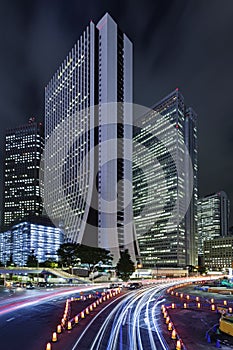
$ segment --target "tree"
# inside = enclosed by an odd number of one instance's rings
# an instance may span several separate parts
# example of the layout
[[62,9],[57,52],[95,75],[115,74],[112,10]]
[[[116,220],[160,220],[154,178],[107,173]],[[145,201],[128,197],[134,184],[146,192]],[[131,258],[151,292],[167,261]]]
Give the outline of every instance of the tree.
[[95,247],[91,247],[84,245],[79,245],[77,249],[78,258],[82,261],[80,262],[89,265],[89,269],[91,269],[91,267],[97,265],[100,261],[104,264],[110,265],[112,262],[113,258],[111,255],[110,251],[102,248]]
[[90,247],[85,245],[80,245],[72,243],[66,243],[61,245],[57,252],[59,257],[59,259],[63,266],[67,267],[72,266],[76,266],[78,262],[89,265],[89,271],[94,266],[100,262],[104,264],[110,264],[113,259],[111,255],[110,251],[106,250],[106,249],[94,247]]
[[55,260],[49,258],[49,259],[45,261],[42,263],[40,263],[40,267],[51,268],[57,268],[58,266],[58,262]]
[[13,259],[13,255],[11,252],[9,259],[6,263],[7,268],[8,267],[13,266],[15,266]]
[[133,262],[131,259],[131,258],[127,248],[124,252],[121,252],[121,256],[117,264],[116,269],[116,275],[124,281],[128,281],[129,279],[129,278],[135,270],[135,267]]
[[77,251],[78,245],[73,243],[63,243],[57,251],[58,256],[61,263],[64,267],[74,266],[77,262],[78,257],[77,255]]
[[26,264],[27,267],[37,267],[38,265],[38,261],[35,255],[34,256],[34,251],[31,251],[33,252],[29,255],[28,256]]

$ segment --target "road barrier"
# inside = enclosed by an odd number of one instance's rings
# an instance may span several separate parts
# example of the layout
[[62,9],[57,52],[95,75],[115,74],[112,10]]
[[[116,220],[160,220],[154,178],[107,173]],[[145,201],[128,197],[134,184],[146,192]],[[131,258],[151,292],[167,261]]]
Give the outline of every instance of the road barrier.
[[[59,335],[65,330],[71,331],[72,330],[74,325],[78,325],[79,321],[79,319],[83,319],[85,318],[85,314],[88,315],[92,312],[94,308],[95,308],[103,302],[107,300],[109,300],[113,297],[117,296],[120,292],[121,290],[122,289],[118,288],[112,293],[111,292],[107,293],[103,292],[96,300],[96,295],[93,295],[89,294],[87,299],[85,296],[81,296],[80,298],[76,298],[72,297],[71,299],[67,299],[65,305],[63,316],[59,325],[57,325],[57,332],[53,332],[52,335],[52,342],[55,343],[58,341],[58,335]],[[93,302],[87,307],[72,318],[71,317],[71,303],[81,300],[85,301],[88,299],[93,299],[91,298],[95,297],[95,301]],[[51,350],[51,343],[47,343],[46,348],[46,350]]]
[[[167,323],[167,328],[170,332],[171,330],[171,339],[175,341],[176,341],[174,348],[177,350],[187,350],[181,338],[177,332],[177,331],[175,328],[174,323],[173,323],[170,315],[169,314],[169,310],[172,309],[179,307],[179,305],[173,303],[169,305],[164,305],[164,303],[161,307],[161,311],[165,320],[166,325]],[[185,302],[186,306],[183,305],[185,309],[187,306],[187,304]]]

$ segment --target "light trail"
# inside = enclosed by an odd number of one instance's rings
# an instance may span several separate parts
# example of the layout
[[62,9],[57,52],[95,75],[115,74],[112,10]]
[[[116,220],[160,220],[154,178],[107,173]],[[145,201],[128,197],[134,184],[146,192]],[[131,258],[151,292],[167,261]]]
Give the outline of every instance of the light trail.
[[92,286],[85,286],[68,289],[59,289],[59,291],[45,292],[45,291],[37,293],[41,295],[36,295],[30,296],[24,297],[26,296],[15,298],[12,302],[12,299],[8,300],[4,300],[4,302],[0,307],[0,316],[4,315],[22,308],[24,308],[52,300],[53,301],[57,296],[62,297],[82,292],[87,292],[93,290],[101,289],[105,287],[105,283],[104,285]]
[[[166,289],[176,284],[171,282],[161,284],[141,290],[132,292],[126,295],[122,301],[118,299],[118,303],[109,313],[101,325],[90,346],[90,350],[124,350],[128,349],[141,350],[170,350],[164,339],[158,326],[156,319],[156,311],[158,308],[159,300]],[[79,349],[81,345],[80,343],[83,337],[94,322],[96,322],[100,313],[107,310],[110,304],[112,308],[112,306],[115,301],[108,305],[98,314],[94,318],[79,337],[72,349],[73,350]]]

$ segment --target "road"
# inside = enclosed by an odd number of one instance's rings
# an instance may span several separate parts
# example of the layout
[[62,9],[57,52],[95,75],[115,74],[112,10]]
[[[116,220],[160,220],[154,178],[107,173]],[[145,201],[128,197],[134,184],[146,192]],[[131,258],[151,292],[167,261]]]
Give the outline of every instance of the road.
[[[131,349],[138,350],[167,350],[169,349],[158,325],[161,303],[164,302],[163,295],[165,290],[170,286],[175,284],[175,282],[169,282],[145,287],[139,290],[123,294],[108,301],[98,307],[89,315],[70,331],[66,331],[60,335],[57,343],[52,345],[52,350],[127,350]],[[1,341],[0,349],[15,350],[45,350],[46,343],[51,340],[51,336],[63,314],[65,301],[69,297],[75,296],[82,290],[89,290],[94,288],[89,286],[79,288],[67,289],[58,289],[50,291],[32,291],[27,296],[23,295],[0,300],[0,335]],[[106,287],[106,285],[102,285],[98,288]]]
[[[28,291],[24,294],[1,299],[0,302],[0,349],[13,350],[41,350],[45,349],[45,344],[51,337],[52,332],[56,329],[58,322],[63,314],[65,302],[68,296],[70,297],[75,296],[82,291],[88,292],[93,289],[93,286],[80,286],[82,287],[68,288],[62,288],[44,291]],[[103,286],[98,286],[99,288],[103,288]]]
[[164,291],[172,284],[163,284],[131,292],[119,298],[117,301],[113,301],[94,316],[91,320],[77,335],[77,339],[73,345],[69,344],[59,346],[55,349],[70,350],[127,350],[131,349],[138,350],[170,350],[161,333],[158,323],[160,312],[161,303],[164,301],[163,297]]

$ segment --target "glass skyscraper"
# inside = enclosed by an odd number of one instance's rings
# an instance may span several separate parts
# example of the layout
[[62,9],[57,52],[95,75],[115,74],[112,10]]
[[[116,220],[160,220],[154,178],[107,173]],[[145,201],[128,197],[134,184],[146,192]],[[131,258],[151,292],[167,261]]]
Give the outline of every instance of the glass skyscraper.
[[220,192],[208,195],[198,200],[198,234],[199,240],[198,251],[199,255],[203,255],[203,245],[204,241],[211,240],[215,238],[225,237],[228,235],[229,223],[230,206],[228,197],[224,191],[220,191]]
[[44,132],[42,124],[35,121],[35,118],[30,118],[28,124],[23,125],[13,129],[11,129],[6,132],[5,146],[5,157],[3,205],[3,227],[10,227],[16,220],[20,220],[24,217],[32,214],[35,215],[41,215],[43,208],[41,196],[44,187],[39,182],[39,173],[41,157],[44,145]]
[[132,103],[132,44],[125,34],[121,32],[117,25],[109,15],[105,14],[96,26],[92,21],[87,27],[67,56],[47,86],[45,92],[45,207],[49,216],[63,225],[68,241],[110,249],[114,256],[114,261],[118,260],[122,249],[128,248],[132,258],[135,260],[132,206],[132,191],[131,186],[125,186],[125,179],[132,181],[132,169],[130,163],[132,159],[132,109],[123,103]]
[[197,230],[196,226],[197,218],[197,140],[196,115],[192,109],[185,106],[184,99],[181,92],[177,89],[160,101],[149,111],[138,119],[138,125],[134,131],[133,174],[133,205],[135,224],[140,250],[140,256],[144,267],[169,266],[184,266],[197,264]]

